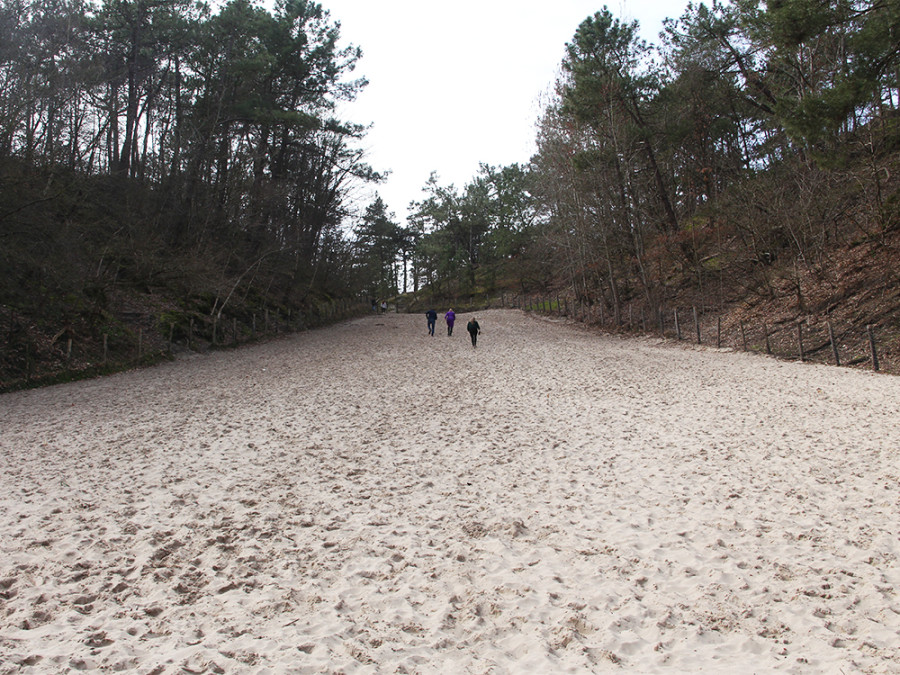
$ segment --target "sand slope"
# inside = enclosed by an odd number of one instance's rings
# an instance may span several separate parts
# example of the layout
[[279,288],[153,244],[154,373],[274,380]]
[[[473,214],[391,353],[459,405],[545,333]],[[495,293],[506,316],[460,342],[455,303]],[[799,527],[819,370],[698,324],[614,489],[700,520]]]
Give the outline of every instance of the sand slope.
[[427,335],[424,316],[372,316],[232,352],[213,354],[93,381],[0,396],[0,673],[59,672],[96,669],[150,673],[280,673],[791,672],[900,673],[900,378],[598,335],[510,310],[479,313],[484,334],[473,351],[460,316],[454,337]]

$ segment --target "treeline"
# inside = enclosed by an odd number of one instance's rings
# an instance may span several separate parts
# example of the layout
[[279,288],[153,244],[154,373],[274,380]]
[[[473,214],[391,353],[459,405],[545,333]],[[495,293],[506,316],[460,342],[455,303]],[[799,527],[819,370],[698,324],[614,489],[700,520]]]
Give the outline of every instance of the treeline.
[[[585,19],[568,44],[556,86],[539,125],[537,151],[525,172],[512,225],[485,223],[483,214],[503,209],[508,201],[501,191],[483,191],[495,169],[477,177],[461,191],[436,187],[409,221],[413,232],[427,219],[430,233],[420,238],[423,278],[466,292],[479,261],[500,263],[503,273],[537,291],[554,288],[589,304],[602,303],[609,316],[620,316],[625,303],[656,311],[667,303],[718,307],[737,300],[793,295],[794,314],[829,310],[829,299],[813,307],[811,285],[840,287],[842,271],[834,256],[851,246],[866,245],[872,256],[897,260],[898,202],[900,7],[896,2],[780,0],[776,3],[690,4],[680,19],[668,21],[658,46],[641,40],[636,22],[622,22],[605,9]],[[885,265],[880,283],[897,288],[897,266]],[[518,245],[504,250],[495,244],[513,232]],[[442,242],[451,242],[456,258],[447,259],[448,248]],[[428,257],[433,244],[445,258]],[[490,208],[478,206],[486,193]]]
[[0,332],[4,336],[0,382],[71,340],[78,346],[129,330],[126,320],[162,334],[178,325],[234,325],[264,311],[297,318],[341,300],[389,299],[399,293],[478,301],[506,292],[560,294],[619,322],[625,307],[650,317],[671,306],[714,308],[789,298],[785,322],[809,314],[834,314],[869,282],[882,305],[845,317],[850,324],[900,330],[898,164],[900,156],[900,6],[895,1],[787,0],[689,6],[653,46],[640,39],[637,23],[619,21],[606,8],[585,19],[574,33],[538,127],[536,153],[526,165],[485,166],[465,186],[442,185],[435,174],[402,224],[377,196],[366,208],[353,201],[354,187],[381,179],[362,156],[363,127],[339,118],[339,104],[352,101],[366,83],[352,74],[362,52],[340,43],[339,27],[320,4],[303,0],[280,0],[271,12],[245,0],[212,6],[183,0],[0,0]]
[[177,287],[187,296],[204,296],[210,313],[250,293],[275,297],[287,304],[302,304],[309,294],[348,295],[353,287],[349,247],[339,229],[348,209],[347,194],[353,181],[378,179],[358,148],[363,128],[335,118],[337,103],[352,100],[366,82],[350,78],[360,51],[339,45],[339,29],[319,4],[302,0],[281,0],[271,13],[245,0],[232,0],[214,12],[208,5],[180,0],[107,0],[98,6],[76,0],[0,0],[0,224],[3,303],[22,312],[54,305],[61,313],[72,312],[72,297],[102,302],[124,278],[145,289]]

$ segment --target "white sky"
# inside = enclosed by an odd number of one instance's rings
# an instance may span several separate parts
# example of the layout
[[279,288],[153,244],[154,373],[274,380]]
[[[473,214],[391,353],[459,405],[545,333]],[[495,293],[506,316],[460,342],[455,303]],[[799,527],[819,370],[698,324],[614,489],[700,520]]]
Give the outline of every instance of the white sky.
[[[400,224],[405,224],[408,202],[424,198],[422,190],[432,170],[438,173],[440,184],[461,188],[477,174],[479,162],[495,166],[527,162],[534,152],[535,125],[542,111],[541,98],[552,86],[566,47],[582,20],[603,8],[603,3],[583,0],[456,0],[452,2],[421,0],[319,0],[341,26],[342,43],[360,47],[364,53],[353,75],[366,77],[370,83],[357,100],[339,113],[355,123],[373,125],[366,138],[367,161],[377,170],[391,172],[386,182],[355,194],[362,211],[378,191]],[[664,17],[680,17],[688,2],[656,0],[611,0],[607,6],[619,20],[639,20],[643,39],[656,43]]]

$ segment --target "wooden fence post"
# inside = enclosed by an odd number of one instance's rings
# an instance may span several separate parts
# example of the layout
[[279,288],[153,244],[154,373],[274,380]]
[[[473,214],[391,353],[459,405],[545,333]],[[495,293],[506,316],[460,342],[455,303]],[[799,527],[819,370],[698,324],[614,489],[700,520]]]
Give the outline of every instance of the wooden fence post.
[[747,342],[745,328],[742,320],[740,323],[740,329],[742,341],[743,349],[745,351],[747,351]]
[[829,338],[836,366],[840,366],[840,360],[838,348],[836,343],[833,329],[831,321],[827,321],[827,326]]
[[173,349],[174,326],[174,322],[170,324],[168,340],[168,353],[171,354]]
[[721,348],[721,316],[717,316],[717,337],[716,341],[717,349]]
[[770,355],[772,354],[767,323],[764,321],[763,325],[765,337],[766,353]]
[[676,339],[680,341],[682,338],[679,320],[678,309],[677,307],[673,310],[674,316],[675,329],[676,335]]
[[693,317],[697,342],[698,345],[702,343],[701,336],[701,332],[698,313],[696,306],[693,306],[692,309],[693,313]]
[[867,333],[869,342],[873,368],[874,371],[879,371],[879,364],[876,347],[874,332],[872,325],[867,325]]
[[237,330],[237,319],[233,317],[232,326],[233,339],[233,343],[236,345],[238,343]]
[[803,343],[802,322],[798,322],[797,325],[798,337],[799,355],[801,362],[805,361],[805,353]]

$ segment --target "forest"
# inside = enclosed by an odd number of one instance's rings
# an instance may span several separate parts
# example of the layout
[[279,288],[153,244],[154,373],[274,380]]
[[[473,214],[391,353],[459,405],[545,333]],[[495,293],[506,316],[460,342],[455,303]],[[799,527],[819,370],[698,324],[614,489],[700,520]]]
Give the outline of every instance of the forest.
[[541,298],[558,313],[579,305],[583,317],[609,330],[662,329],[680,307],[748,342],[745,326],[767,327],[749,339],[753,349],[789,338],[801,324],[811,331],[809,351],[825,354],[822,326],[839,335],[849,363],[865,363],[865,336],[877,333],[887,371],[900,361],[900,166],[900,4],[895,0],[737,0],[731,3],[689,4],[679,18],[669,20],[658,46],[640,40],[637,26],[602,8],[574,28],[551,95],[538,124],[537,151],[528,163],[482,167],[464,186],[442,185],[435,174],[402,223],[379,198],[359,204],[360,186],[376,186],[383,177],[364,156],[365,127],[339,117],[368,83],[354,73],[365,46],[343,45],[339,24],[321,3],[280,0],[271,11],[245,0],[210,5],[182,0],[0,0],[0,390],[149,361],[176,350],[234,345],[273,330],[306,328],[364,312],[377,297],[404,311],[424,311],[425,304],[451,302],[462,310]]

